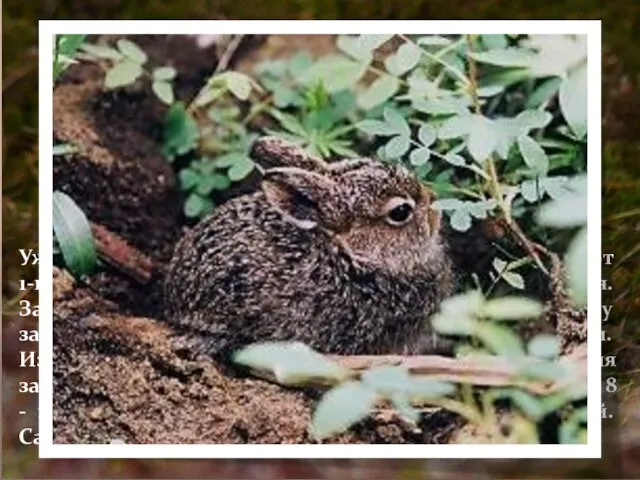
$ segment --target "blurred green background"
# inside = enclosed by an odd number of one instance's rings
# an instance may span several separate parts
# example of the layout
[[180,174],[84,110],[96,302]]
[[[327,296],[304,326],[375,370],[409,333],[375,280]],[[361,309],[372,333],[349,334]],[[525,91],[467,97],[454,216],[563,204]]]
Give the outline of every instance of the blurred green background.
[[[15,318],[7,314],[7,303],[16,298],[18,278],[35,278],[37,271],[19,267],[17,248],[37,248],[37,104],[37,19],[419,19],[601,19],[603,23],[603,251],[616,254],[616,266],[603,271],[613,282],[612,300],[616,300],[616,320],[607,330],[617,339],[615,347],[620,359],[619,368],[628,385],[637,363],[636,351],[640,338],[637,317],[640,307],[639,286],[640,218],[640,98],[637,91],[640,80],[640,54],[637,47],[637,36],[640,31],[640,2],[584,0],[546,2],[483,0],[405,0],[401,2],[374,0],[296,0],[273,2],[242,0],[219,0],[215,2],[178,2],[167,0],[82,0],[36,2],[9,0],[3,3],[3,294],[3,348],[10,342],[9,323],[15,328]],[[106,461],[38,461],[36,448],[21,447],[3,420],[3,478],[176,478],[180,476],[213,478],[436,478],[432,473],[463,468],[466,472],[494,479],[501,470],[513,478],[640,478],[640,473],[622,472],[614,443],[605,447],[606,461],[564,462],[537,461],[519,462],[518,469],[503,469],[496,462],[475,462],[457,466],[440,461],[368,462],[306,461],[302,462]],[[6,391],[14,387],[3,377],[3,403],[7,398]],[[13,407],[5,403],[4,416],[13,416]],[[627,395],[631,388],[625,388],[622,394]]]

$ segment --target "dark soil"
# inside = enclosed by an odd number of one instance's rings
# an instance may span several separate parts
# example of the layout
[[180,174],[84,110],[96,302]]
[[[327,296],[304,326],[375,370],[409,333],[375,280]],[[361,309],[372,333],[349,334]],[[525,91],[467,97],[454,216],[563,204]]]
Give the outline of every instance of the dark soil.
[[[54,277],[54,442],[59,443],[108,443],[113,439],[133,443],[309,443],[307,430],[318,393],[289,390],[267,382],[248,378],[192,354],[190,349],[162,322],[160,308],[162,301],[157,280],[145,288],[107,268],[80,285],[75,283],[65,271],[56,269]],[[164,109],[145,87],[112,94],[101,91],[102,71],[98,64],[75,65],[54,93],[54,135],[57,140],[79,146],[82,152],[67,158],[54,159],[54,188],[68,193],[94,222],[104,225],[161,264],[167,260],[186,223],[181,213],[181,202],[172,168],[161,156],[158,145]],[[338,443],[443,443],[459,423],[454,415],[438,411],[424,417],[421,431],[385,411],[361,423],[349,433],[331,440]],[[183,80],[177,87],[178,98],[191,98],[214,68],[214,49],[199,50],[189,38],[137,37],[154,64],[173,64]]]
[[[206,358],[192,356],[189,349],[161,322],[148,318],[123,315],[117,305],[102,298],[89,288],[77,285],[64,271],[56,269],[54,275],[54,442],[59,443],[107,443],[115,439],[131,443],[155,444],[160,443],[305,443],[310,441],[307,432],[312,407],[317,395],[283,388],[267,382],[244,377],[219,367]],[[334,443],[440,443],[456,425],[452,416],[439,411],[425,417],[422,432],[417,432],[398,417],[381,414],[364,422],[351,432],[334,439]]]

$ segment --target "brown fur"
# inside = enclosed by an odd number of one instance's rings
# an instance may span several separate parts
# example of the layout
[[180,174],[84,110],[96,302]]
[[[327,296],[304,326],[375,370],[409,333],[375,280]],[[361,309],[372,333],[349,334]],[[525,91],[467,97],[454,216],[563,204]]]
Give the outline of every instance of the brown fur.
[[[307,155],[300,149],[274,137],[266,137],[255,142],[252,153],[256,158],[280,165],[266,170],[261,191],[234,199],[221,206],[189,232],[177,245],[169,269],[165,286],[167,319],[197,338],[210,355],[226,357],[235,350],[249,343],[272,340],[298,340],[324,353],[351,354],[428,353],[446,350],[450,345],[433,335],[428,319],[442,299],[451,294],[453,286],[451,264],[441,241],[439,213],[430,209],[433,195],[403,168],[381,164],[368,159],[348,160],[328,165]],[[401,226],[389,225],[384,218],[386,202],[395,197],[411,198],[416,204],[413,219]]]

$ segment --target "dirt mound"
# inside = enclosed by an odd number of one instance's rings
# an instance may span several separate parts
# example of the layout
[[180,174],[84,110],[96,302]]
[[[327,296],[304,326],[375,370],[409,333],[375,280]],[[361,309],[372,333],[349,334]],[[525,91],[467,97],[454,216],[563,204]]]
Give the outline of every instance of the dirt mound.
[[[152,319],[122,315],[117,305],[101,298],[88,288],[75,284],[64,271],[55,269],[54,277],[54,442],[59,443],[108,443],[115,438],[130,443],[305,443],[310,441],[307,431],[316,393],[288,390],[270,383],[241,376],[204,358],[193,356],[187,346],[161,322]],[[364,422],[351,432],[331,440],[336,443],[436,443],[446,439],[446,425],[455,426],[451,415],[436,412],[424,419],[422,432],[416,431],[397,417],[381,414]]]

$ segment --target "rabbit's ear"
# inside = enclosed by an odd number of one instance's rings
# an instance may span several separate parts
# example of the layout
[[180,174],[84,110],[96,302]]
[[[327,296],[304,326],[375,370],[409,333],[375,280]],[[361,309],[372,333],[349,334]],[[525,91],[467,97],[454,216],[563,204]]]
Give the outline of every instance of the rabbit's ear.
[[310,155],[300,147],[293,143],[274,136],[267,136],[255,140],[251,147],[250,156],[265,168],[278,167],[295,167],[310,171],[322,172],[327,169],[327,164],[322,160]]
[[329,206],[335,202],[336,183],[324,175],[299,168],[291,167],[283,167],[266,170],[261,186],[268,202],[290,221],[302,229],[311,230],[323,222],[329,227],[336,221],[334,209]]

